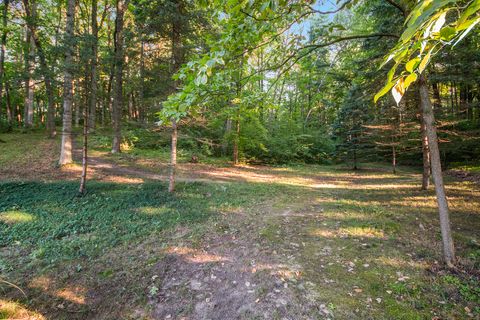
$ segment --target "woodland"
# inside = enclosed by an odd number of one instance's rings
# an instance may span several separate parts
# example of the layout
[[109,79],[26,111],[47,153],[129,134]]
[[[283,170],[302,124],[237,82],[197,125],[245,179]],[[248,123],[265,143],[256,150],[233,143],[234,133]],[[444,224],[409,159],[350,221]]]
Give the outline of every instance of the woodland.
[[0,0],[0,319],[476,319],[480,317],[480,32],[480,0]]

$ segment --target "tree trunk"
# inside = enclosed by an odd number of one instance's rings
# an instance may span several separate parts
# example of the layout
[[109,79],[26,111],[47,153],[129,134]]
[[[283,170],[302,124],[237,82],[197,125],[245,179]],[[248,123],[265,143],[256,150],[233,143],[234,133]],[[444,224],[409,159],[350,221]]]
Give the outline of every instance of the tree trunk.
[[239,148],[240,128],[240,118],[239,120],[240,115],[238,115],[238,117],[236,121],[235,122],[235,134],[233,148],[233,163],[234,165],[238,165],[239,163]]
[[88,130],[91,131],[95,130],[96,116],[97,95],[98,87],[97,81],[98,81],[97,77],[98,43],[98,34],[97,11],[97,0],[92,0],[92,14],[91,18],[92,28],[92,35],[93,41],[91,51],[92,49],[91,68],[90,73],[91,81],[91,89],[89,103],[89,113],[88,120],[89,118],[88,126]]
[[116,6],[115,35],[115,57],[114,55],[115,63],[115,70],[114,97],[112,109],[112,121],[114,133],[111,153],[117,153],[121,152],[121,120],[123,108],[123,75],[124,53],[123,45],[124,43],[124,35],[123,31],[124,23],[124,14],[128,4],[128,0],[116,0]]
[[79,189],[79,194],[81,195],[85,194],[86,190],[86,179],[87,175],[88,157],[88,144],[89,116],[89,112],[88,108],[84,108],[84,113],[83,132],[83,136],[82,159],[82,171]]
[[40,60],[40,67],[44,78],[47,97],[47,101],[48,105],[47,110],[47,120],[46,125],[48,134],[50,138],[56,137],[55,118],[55,108],[54,95],[52,85],[52,77],[49,69],[47,63],[44,51],[40,40],[37,34],[36,16],[35,9],[35,2],[29,3],[29,0],[23,0],[27,18],[27,25],[28,27]]
[[14,113],[14,109],[12,108],[11,101],[9,84],[7,83],[6,82],[5,89],[6,101],[6,105],[7,109],[6,110],[7,114],[7,118],[8,124],[10,128],[13,126]]
[[[172,75],[176,73],[180,68],[184,60],[184,53],[181,36],[181,20],[175,18],[172,22],[172,32],[171,36],[172,44]],[[171,150],[170,177],[169,182],[169,192],[173,192],[175,188],[175,173],[176,163],[177,145],[178,131],[176,119],[172,117],[172,132],[171,143],[172,141]],[[177,11],[178,16],[182,16],[183,6],[183,0],[179,0],[174,2],[177,6]],[[178,86],[178,81],[174,81],[174,86],[172,91],[175,92]]]
[[138,100],[138,113],[140,122],[143,124],[145,123],[145,117],[144,96],[144,87],[145,67],[145,63],[144,42],[142,38],[141,42],[140,53],[140,84]]
[[426,133],[428,138],[430,158],[431,160],[432,174],[435,186],[437,200],[439,212],[443,248],[445,263],[450,267],[454,266],[455,262],[455,255],[450,223],[449,218],[449,210],[445,190],[442,173],[440,154],[438,145],[438,141],[433,110],[429,95],[426,77],[422,74],[419,81],[419,86],[420,100]]
[[422,185],[421,189],[423,190],[427,190],[429,186],[430,182],[430,178],[431,168],[430,161],[429,146],[428,139],[425,127],[425,123],[422,109],[420,109],[421,134],[422,148],[423,167],[422,180]]
[[73,72],[74,56],[73,58],[74,50],[74,30],[75,20],[76,0],[68,0],[67,11],[65,37],[66,46],[65,55],[64,82],[63,105],[63,124],[62,131],[61,152],[59,162],[60,165],[64,165],[72,162],[72,115],[73,91]]
[[[7,31],[7,19],[9,0],[4,0],[3,11],[2,23],[3,31],[1,38],[0,49],[0,120],[2,117],[2,111],[3,91],[3,84],[5,80],[4,71],[5,51],[6,47]],[[7,118],[8,116],[8,110],[7,112]]]
[[177,155],[177,139],[178,135],[177,128],[177,124],[175,119],[172,119],[172,124],[171,145],[171,156],[170,167],[169,186],[168,191],[172,193],[175,189],[175,175],[176,171]]
[[34,82],[32,74],[33,73],[35,53],[34,49],[34,45],[31,34],[30,30],[26,27],[26,44],[27,48],[25,54],[25,70],[26,74],[25,83],[25,91],[24,114],[24,127],[29,128],[33,127],[33,120],[34,86]]

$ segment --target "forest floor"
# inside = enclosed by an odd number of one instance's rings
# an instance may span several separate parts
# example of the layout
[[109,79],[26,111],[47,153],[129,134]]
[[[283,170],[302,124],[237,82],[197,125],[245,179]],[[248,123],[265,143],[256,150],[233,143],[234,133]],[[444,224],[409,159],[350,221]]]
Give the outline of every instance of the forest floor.
[[417,170],[401,166],[398,175],[391,174],[388,167],[380,164],[367,164],[356,172],[342,166],[295,165],[278,167],[241,165],[234,167],[222,162],[191,164],[184,159],[179,165],[177,192],[171,196],[166,190],[167,159],[154,153],[132,152],[113,156],[101,148],[93,149],[87,195],[76,198],[80,168],[78,164],[57,169],[58,140],[45,140],[41,134],[1,134],[0,171],[0,270],[2,279],[17,286],[0,283],[0,319],[340,319],[478,319],[480,315],[479,269],[480,265],[480,185],[457,176],[446,178],[459,265],[455,271],[442,268],[439,230],[433,189],[425,192],[419,190],[420,175]]

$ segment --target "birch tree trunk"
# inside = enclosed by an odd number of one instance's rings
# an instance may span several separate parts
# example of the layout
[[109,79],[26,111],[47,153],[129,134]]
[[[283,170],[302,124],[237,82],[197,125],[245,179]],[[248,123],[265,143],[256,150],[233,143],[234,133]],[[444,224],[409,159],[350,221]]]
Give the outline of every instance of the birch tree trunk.
[[433,179],[435,187],[436,194],[439,212],[441,233],[442,239],[444,258],[445,262],[449,267],[453,267],[455,263],[455,253],[449,217],[449,210],[445,190],[442,173],[440,154],[438,144],[438,140],[433,110],[429,95],[426,77],[422,74],[419,80],[419,86],[420,100],[425,127],[426,134],[428,138],[429,149]]
[[72,131],[72,115],[73,93],[73,72],[74,56],[73,58],[74,50],[74,30],[75,20],[76,0],[68,0],[67,7],[66,27],[65,34],[65,41],[66,45],[65,52],[64,82],[63,105],[63,124],[62,131],[61,152],[59,162],[60,165],[64,165],[72,162],[72,139],[71,135]]

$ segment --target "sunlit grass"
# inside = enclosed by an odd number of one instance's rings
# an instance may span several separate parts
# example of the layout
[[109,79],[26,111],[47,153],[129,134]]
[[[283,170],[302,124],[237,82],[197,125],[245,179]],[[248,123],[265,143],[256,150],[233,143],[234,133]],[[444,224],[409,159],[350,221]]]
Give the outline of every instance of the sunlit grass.
[[24,223],[33,221],[35,217],[32,215],[28,213],[22,211],[14,210],[4,212],[0,212],[0,221],[5,222],[3,223],[9,224]]

